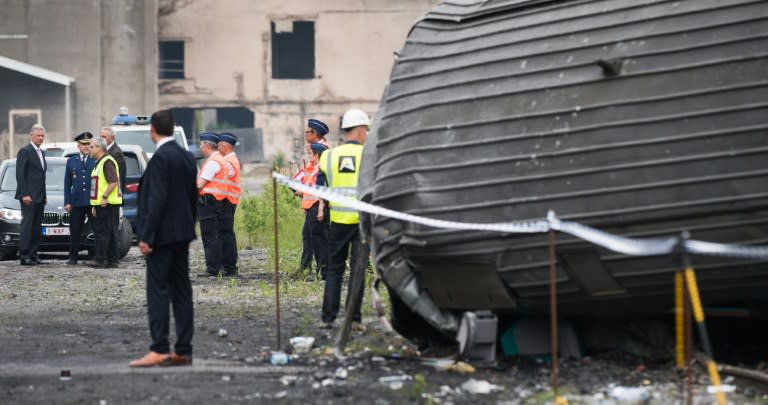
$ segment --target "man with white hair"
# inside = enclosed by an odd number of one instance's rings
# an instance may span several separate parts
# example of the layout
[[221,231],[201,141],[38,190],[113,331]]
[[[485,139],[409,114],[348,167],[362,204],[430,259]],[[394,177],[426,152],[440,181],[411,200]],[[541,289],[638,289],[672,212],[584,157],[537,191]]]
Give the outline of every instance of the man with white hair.
[[47,165],[44,152],[40,148],[46,134],[45,128],[39,124],[35,124],[32,128],[30,134],[30,143],[21,148],[17,153],[16,168],[16,174],[17,188],[15,198],[20,202],[22,217],[20,229],[19,250],[21,265],[31,265],[42,264],[37,253],[40,244],[44,207],[47,201],[45,175]]
[[116,144],[114,130],[110,127],[104,127],[101,129],[100,136],[105,140],[107,147],[106,152],[114,158],[117,163],[118,170],[118,174],[120,178],[120,191],[125,192],[126,162],[122,149]]
[[119,220],[119,210],[122,203],[122,192],[120,188],[120,177],[115,159],[107,153],[107,144],[103,138],[93,138],[89,147],[91,155],[96,161],[95,167],[91,173],[92,183],[90,202],[92,208],[93,226],[95,237],[95,252],[94,259],[90,266],[97,268],[116,268],[119,258],[117,245]]

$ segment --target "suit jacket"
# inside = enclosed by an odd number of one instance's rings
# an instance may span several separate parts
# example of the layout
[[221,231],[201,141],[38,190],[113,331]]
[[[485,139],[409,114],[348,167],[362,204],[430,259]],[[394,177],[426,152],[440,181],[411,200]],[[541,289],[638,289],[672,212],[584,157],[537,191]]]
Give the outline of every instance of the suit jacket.
[[41,151],[43,158],[43,165],[42,165],[35,149],[31,143],[30,143],[18,150],[16,165],[16,174],[17,188],[15,198],[20,201],[25,196],[31,196],[34,203],[44,203],[46,199],[45,171],[47,166],[45,162],[45,154]]
[[89,156],[84,164],[81,160],[81,156],[79,153],[67,159],[64,186],[64,204],[70,204],[75,207],[90,207],[91,178],[91,174],[96,165],[96,160]]
[[120,181],[121,190],[124,194],[125,190],[126,164],[125,158],[122,150],[115,141],[109,149],[108,147],[107,153],[115,159],[117,163],[118,167],[118,174]]
[[183,149],[175,142],[171,141],[164,144],[157,149],[150,160],[139,184],[137,233],[139,241],[143,241],[152,246],[160,246],[180,242],[187,242],[196,239],[195,224],[197,217],[197,196],[196,179],[197,171],[195,160],[191,154]]

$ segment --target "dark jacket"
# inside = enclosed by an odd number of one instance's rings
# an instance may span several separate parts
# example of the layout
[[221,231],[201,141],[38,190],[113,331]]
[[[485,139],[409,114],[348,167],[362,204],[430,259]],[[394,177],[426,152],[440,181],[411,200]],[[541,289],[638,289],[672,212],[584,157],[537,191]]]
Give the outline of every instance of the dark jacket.
[[70,204],[75,207],[90,207],[91,178],[91,174],[96,165],[96,161],[93,157],[88,157],[85,164],[82,163],[80,154],[79,153],[67,159],[64,186],[64,204]]
[[[20,201],[25,196],[30,196],[34,203],[44,203],[46,199],[45,169],[47,164],[41,165],[40,160],[34,147],[30,143],[20,149],[17,154],[16,173],[17,188],[15,198]],[[45,154],[41,151],[43,158],[45,163]]]
[[118,167],[118,174],[120,181],[121,190],[124,194],[125,190],[126,164],[126,161],[122,150],[115,141],[110,148],[107,149],[107,153],[115,159],[117,163]]
[[157,149],[150,160],[140,181],[138,195],[137,232],[138,240],[146,242],[151,246],[160,246],[180,242],[190,241],[196,239],[195,226],[197,211],[196,165],[192,154],[182,149],[176,142],[170,141]]

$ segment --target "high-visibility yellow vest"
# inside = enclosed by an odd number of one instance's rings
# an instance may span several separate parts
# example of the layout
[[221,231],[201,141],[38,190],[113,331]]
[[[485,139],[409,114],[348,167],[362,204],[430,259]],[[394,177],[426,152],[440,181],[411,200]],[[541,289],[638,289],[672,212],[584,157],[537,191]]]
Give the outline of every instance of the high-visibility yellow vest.
[[[352,193],[356,192],[360,169],[363,147],[364,146],[357,143],[347,143],[328,150],[324,152],[321,156],[319,165],[326,177],[328,186],[334,190],[350,192]],[[339,203],[333,202],[330,206],[330,221],[342,224],[355,224],[359,223],[359,219],[358,212],[354,209]]]
[[208,194],[212,195],[217,200],[222,201],[230,195],[229,188],[229,162],[219,153],[214,151],[207,159],[201,167],[198,174],[198,180],[206,165],[208,165],[212,160],[219,164],[220,169],[211,180],[207,180],[203,188],[198,190],[198,194],[201,196]]
[[111,161],[114,165],[116,173],[118,177],[117,185],[108,196],[107,203],[111,205],[122,205],[122,193],[119,180],[120,174],[116,160],[112,156],[105,154],[99,161],[91,173],[91,187],[90,206],[100,206],[104,191],[108,188],[109,184],[103,170],[104,165],[107,161]]
[[234,152],[226,156],[225,158],[233,168],[234,174],[233,176],[228,178],[229,193],[231,194],[226,197],[231,204],[238,205],[241,192],[241,167],[240,162]]

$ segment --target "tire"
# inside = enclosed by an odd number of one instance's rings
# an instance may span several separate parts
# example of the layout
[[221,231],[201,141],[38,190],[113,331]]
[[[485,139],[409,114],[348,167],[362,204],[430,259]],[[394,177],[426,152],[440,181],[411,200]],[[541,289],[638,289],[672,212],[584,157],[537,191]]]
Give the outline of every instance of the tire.
[[132,245],[133,239],[133,233],[130,224],[127,220],[122,220],[120,224],[118,246],[119,256],[121,259],[125,257],[129,251]]
[[425,320],[420,316],[411,310],[396,294],[391,288],[387,287],[389,293],[391,305],[392,323],[393,328],[399,333],[406,338],[417,344],[422,349],[434,346],[443,346],[455,344],[453,340],[442,334],[434,328]]

